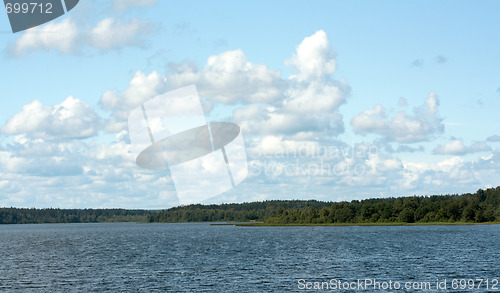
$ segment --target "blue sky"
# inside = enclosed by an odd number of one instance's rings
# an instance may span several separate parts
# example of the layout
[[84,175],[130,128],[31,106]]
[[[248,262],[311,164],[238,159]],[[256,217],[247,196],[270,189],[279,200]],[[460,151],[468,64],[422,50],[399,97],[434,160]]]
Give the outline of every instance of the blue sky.
[[[241,185],[215,198],[211,202],[237,202],[270,199],[311,198],[334,201],[386,196],[461,193],[499,185],[500,125],[496,113],[500,106],[500,24],[497,16],[499,1],[217,1],[193,1],[117,0],[103,1],[81,0],[79,5],[62,17],[28,31],[12,34],[6,12],[0,13],[1,70],[0,145],[0,206],[39,207],[96,207],[163,208],[177,205],[174,186],[168,174],[137,168],[131,155],[125,117],[135,106],[161,93],[191,84],[197,85],[210,121],[233,121],[241,126],[248,154],[250,174]],[[328,156],[318,156],[321,150],[330,152]]]

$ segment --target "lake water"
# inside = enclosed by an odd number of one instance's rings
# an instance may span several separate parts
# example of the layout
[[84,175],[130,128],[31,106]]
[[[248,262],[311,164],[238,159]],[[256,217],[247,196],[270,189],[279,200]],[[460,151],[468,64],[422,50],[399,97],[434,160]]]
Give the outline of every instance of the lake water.
[[[348,291],[383,292],[500,292],[500,225],[461,226],[335,227],[257,227],[211,226],[207,224],[153,224],[111,223],[101,224],[0,225],[0,291],[39,292],[306,292],[322,291],[313,289],[321,285],[324,291],[336,292],[339,286],[350,286]],[[459,288],[461,278],[463,287],[467,279],[475,279],[465,287]],[[363,286],[371,283],[379,287]],[[441,289],[437,290],[437,282],[441,284]],[[409,284],[411,289],[404,289]]]

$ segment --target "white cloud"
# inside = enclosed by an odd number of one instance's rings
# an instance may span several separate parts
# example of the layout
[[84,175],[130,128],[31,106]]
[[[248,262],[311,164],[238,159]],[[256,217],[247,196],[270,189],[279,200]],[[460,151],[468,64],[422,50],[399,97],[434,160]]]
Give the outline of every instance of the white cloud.
[[76,24],[69,17],[59,22],[54,21],[42,26],[38,26],[30,29],[23,33],[15,42],[10,51],[16,56],[24,55],[32,51],[41,50],[49,51],[52,50],[58,51],[62,53],[67,54],[79,51],[77,44],[80,32]]
[[139,7],[143,7],[152,6],[156,4],[157,0],[114,0],[112,5],[113,9],[120,11],[128,10],[129,9]]
[[280,98],[282,93],[283,82],[280,77],[281,73],[270,69],[265,64],[255,64],[248,61],[246,56],[241,50],[225,51],[218,55],[209,57],[204,67],[201,71],[194,66],[188,63],[177,65],[171,65],[172,73],[168,75],[168,80],[171,87],[175,88],[194,83],[197,87],[201,96],[208,96],[219,102],[226,104],[231,104],[237,102],[247,102],[252,103],[273,102]]
[[233,119],[242,126],[245,131],[256,134],[282,134],[291,136],[302,135],[311,137],[323,133],[330,135],[336,135],[343,132],[344,129],[342,117],[338,109],[345,101],[346,89],[338,86],[326,84],[313,83],[304,88],[299,87],[291,89],[284,93],[285,97],[281,102],[273,107],[266,105],[257,106],[255,105],[250,105],[244,108],[236,109],[233,114]]
[[475,169],[486,170],[494,170],[492,171],[498,172],[499,169],[500,171],[500,159],[499,161],[498,156],[500,153],[498,150],[484,157],[480,157],[473,161],[473,165]]
[[99,102],[102,108],[106,110],[112,111],[113,118],[108,125],[108,130],[114,132],[118,132],[126,129],[126,120],[131,110],[135,108],[150,99],[165,92],[167,87],[167,81],[165,77],[154,71],[147,75],[141,71],[137,71],[130,81],[129,87],[121,92],[117,90],[109,90],[103,93]]
[[403,178],[395,182],[396,186],[402,186],[409,190],[419,190],[425,194],[431,194],[443,189],[452,190],[456,192],[462,192],[470,186],[479,184],[480,180],[475,173],[470,163],[466,163],[462,157],[457,156],[435,163],[414,162],[410,161],[402,161],[405,169]]
[[105,50],[116,50],[128,46],[144,47],[144,42],[143,37],[151,33],[152,29],[152,24],[148,21],[133,19],[126,21],[119,21],[113,18],[107,18],[100,21],[95,27],[91,29],[88,35],[90,39],[90,43],[93,47]]
[[45,106],[40,101],[36,100],[24,106],[22,111],[9,118],[4,126],[0,130],[4,134],[12,135],[21,134],[25,134],[33,137],[48,138],[83,138],[95,135],[101,127],[101,119],[95,111],[86,103],[76,98],[70,96],[61,103],[56,105],[51,105]]
[[43,177],[80,175],[82,171],[81,165],[83,160],[82,149],[78,147],[79,141],[74,142],[70,141],[58,142],[41,139],[34,139],[24,136],[16,138],[15,142],[0,150],[0,168],[9,173],[9,176],[17,175],[26,176],[39,176]]
[[332,112],[337,110],[345,101],[345,94],[343,87],[347,87],[347,84],[335,84],[313,81],[306,87],[297,86],[289,89],[286,94],[286,98],[283,103],[283,108],[292,113],[313,113]]
[[[1,130],[3,134],[18,135],[5,144],[0,144],[0,189],[10,197],[0,197],[0,205],[78,207],[123,207],[142,208],[165,207],[177,205],[172,179],[164,173],[141,169],[136,166],[130,147],[126,130],[126,120],[130,111],[142,103],[170,89],[193,83],[197,85],[200,94],[215,108],[220,107],[241,126],[247,141],[254,144],[247,144],[250,172],[248,179],[232,191],[220,196],[217,200],[234,201],[262,200],[273,198],[320,198],[326,200],[349,200],[366,197],[409,194],[427,194],[475,189],[483,183],[477,175],[478,171],[494,174],[500,165],[493,155],[470,163],[458,156],[435,162],[424,162],[397,158],[396,152],[425,152],[423,147],[406,143],[428,141],[443,131],[443,124],[438,112],[439,100],[432,92],[421,107],[395,113],[379,105],[356,116],[351,122],[356,132],[363,134],[378,134],[384,138],[371,143],[364,143],[351,146],[332,138],[344,130],[343,118],[340,111],[350,91],[347,81],[333,79],[336,63],[334,49],[329,45],[326,33],[320,31],[303,40],[292,57],[285,62],[292,72],[290,77],[282,77],[280,71],[271,69],[266,65],[251,62],[241,50],[232,50],[210,57],[201,69],[188,63],[172,66],[173,71],[166,77],[154,71],[150,73],[136,71],[126,89],[114,89],[103,92],[99,105],[113,116],[107,130],[117,133],[115,142],[105,142],[110,136],[93,139],[53,139],[64,137],[85,137],[96,134],[99,128],[95,121],[100,119],[90,107],[77,99],[72,98],[58,105],[47,106],[36,100],[25,106],[21,112],[13,115]],[[92,48],[119,49],[114,44],[131,45],[128,37],[119,36],[108,43],[104,36],[111,35],[117,22],[110,22],[95,31],[103,37],[100,43],[90,43],[90,38],[85,39]],[[467,146],[461,142],[441,146],[449,154],[461,155],[460,151],[470,151],[485,148],[481,142]],[[397,150],[381,152],[387,141],[399,142]],[[89,37],[88,32],[79,32],[80,43],[83,36]],[[406,106],[407,100],[400,99],[399,106]]]
[[118,141],[107,143],[90,140],[53,140],[35,139],[24,136],[17,136],[14,142],[0,146],[0,189],[4,192],[8,192],[8,199],[0,199],[0,206],[9,205],[35,207],[59,207],[63,208],[102,207],[159,208],[176,204],[164,195],[159,193],[173,190],[175,194],[171,180],[165,177],[165,174],[141,169],[136,166],[132,155],[128,153],[129,145]]
[[109,90],[103,93],[100,100],[100,103],[105,110],[123,110],[127,111],[133,109],[148,100],[162,93],[166,88],[166,78],[154,71],[147,75],[140,71],[137,71],[130,81],[128,88],[121,92],[114,90]]
[[322,132],[331,135],[336,135],[343,131],[343,124],[341,115],[335,112],[331,113],[327,113],[323,116],[319,113],[292,113],[278,110],[274,112],[270,112],[267,107],[248,106],[247,108],[239,109],[235,110],[233,114],[234,121],[238,123],[246,133],[257,135],[285,135],[290,137],[299,136],[307,138],[313,138]]
[[120,21],[114,18],[106,18],[100,21],[94,26],[89,25],[85,26],[79,25],[69,17],[61,21],[52,21],[45,25],[35,27],[25,31],[9,48],[13,56],[19,57],[35,51],[56,51],[63,54],[80,54],[88,49],[111,50],[119,50],[126,47],[145,47],[145,37],[152,33],[154,26],[151,22],[137,19],[132,19]]
[[428,141],[444,131],[444,124],[438,114],[439,101],[437,95],[431,92],[425,101],[423,107],[415,108],[413,114],[409,114],[405,111],[399,111],[391,118],[388,117],[387,110],[381,105],[376,105],[373,109],[364,111],[364,112],[353,117],[351,124],[356,132],[363,135],[373,133],[378,134],[391,141],[396,141],[402,143],[410,143]]
[[434,153],[437,154],[463,154],[467,152],[467,147],[464,145],[463,140],[459,139],[451,142],[447,143],[443,146],[439,146],[434,149]]
[[464,144],[462,139],[456,139],[443,145],[439,145],[433,150],[434,154],[442,154],[459,155],[463,155],[469,153],[482,152],[486,151],[490,151],[492,149],[484,142],[477,142],[468,147]]
[[247,149],[248,152],[250,152],[250,156],[257,158],[264,156],[276,156],[280,157],[291,156],[307,156],[320,155],[321,149],[319,142],[315,141],[307,141],[287,140],[282,137],[278,136],[269,135],[263,137],[260,139],[253,140],[255,145]]
[[[355,145],[351,147],[340,142],[322,143],[314,141],[302,141],[290,140],[274,136],[267,136],[259,140],[255,140],[249,149],[251,178],[258,186],[267,185],[278,186],[275,192],[288,193],[298,198],[303,186],[304,192],[317,196],[317,192],[322,192],[327,199],[341,200],[342,196],[336,197],[331,194],[350,194],[342,198],[349,200],[366,197],[395,195],[399,196],[407,193],[414,194],[438,194],[446,190],[451,193],[469,190],[471,186],[481,186],[481,180],[471,163],[458,156],[436,162],[425,162],[410,160],[404,160],[381,152],[378,146],[368,143]],[[244,196],[253,196],[251,189]],[[356,195],[352,195],[352,188],[356,188]],[[491,170],[491,164],[488,164],[487,169]],[[326,154],[318,157],[318,153]],[[271,194],[266,198],[274,198]]]
[[185,63],[178,65],[171,65],[172,72],[168,75],[168,83],[171,88],[175,88],[194,83],[197,87],[201,97],[207,98],[209,106],[217,103],[237,105],[233,113],[233,120],[240,125],[247,134],[255,134],[284,135],[305,139],[320,135],[337,135],[344,131],[343,119],[338,108],[345,102],[350,89],[347,83],[343,80],[337,81],[332,78],[336,66],[335,54],[324,31],[319,31],[302,41],[293,57],[285,62],[295,73],[288,78],[284,79],[279,71],[269,69],[265,64],[256,64],[249,61],[243,51],[237,50],[227,51],[217,55],[209,57],[203,68],[199,69],[193,64]]
[[304,39],[300,45],[296,48],[296,52],[293,57],[285,61],[286,65],[291,67],[295,74],[291,76],[291,79],[296,79],[300,82],[305,81],[317,80],[334,73],[336,67],[335,50],[330,46],[327,35],[324,31],[320,30],[311,36]]
[[370,170],[381,172],[390,171],[401,170],[403,166],[402,167],[402,162],[398,159],[392,159],[394,158],[386,159],[380,157],[382,156],[377,155],[373,155],[368,159],[364,162],[372,169]]

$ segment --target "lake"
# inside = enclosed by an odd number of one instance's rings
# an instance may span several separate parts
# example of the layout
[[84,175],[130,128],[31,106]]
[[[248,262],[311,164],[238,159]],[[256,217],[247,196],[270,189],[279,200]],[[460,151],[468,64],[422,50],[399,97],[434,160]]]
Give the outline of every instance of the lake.
[[303,292],[339,291],[343,288],[349,291],[382,292],[500,292],[500,225],[448,226],[292,227],[258,227],[212,226],[204,223],[170,224],[105,223],[99,224],[68,224],[0,225],[0,291],[39,292]]

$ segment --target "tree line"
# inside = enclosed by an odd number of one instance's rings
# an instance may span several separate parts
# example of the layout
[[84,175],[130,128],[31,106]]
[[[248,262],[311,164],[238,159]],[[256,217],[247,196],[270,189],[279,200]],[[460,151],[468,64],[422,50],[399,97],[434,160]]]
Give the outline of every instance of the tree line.
[[271,217],[278,215],[278,211],[283,210],[302,210],[310,208],[316,209],[320,209],[333,203],[331,202],[324,202],[313,200],[270,200],[261,202],[237,203],[214,205],[206,205],[196,204],[171,208],[148,216],[150,222],[168,222],[172,223],[183,222],[245,222],[256,221],[261,222]]
[[500,222],[500,186],[496,188],[480,189],[474,194],[397,197],[356,200],[348,202],[326,202],[314,200],[273,200],[236,204],[204,205],[198,204],[176,207],[161,211],[116,209],[54,209],[0,208],[0,224],[53,223],[86,223],[109,222],[164,222],[168,223],[189,222],[262,222],[266,224],[301,224],[400,223],[464,222],[476,223],[493,222]]
[[149,218],[147,217],[154,211],[142,210],[112,209],[58,209],[50,208],[46,209],[24,208],[0,208],[0,224],[9,224],[52,223],[86,223],[109,222],[147,222]]
[[245,222],[256,221],[268,224],[305,224],[382,223],[403,223],[464,222],[478,223],[491,222],[500,222],[500,186],[484,190],[480,189],[475,194],[422,196],[398,197],[357,200],[346,202],[324,202],[313,200],[296,200],[288,201],[276,200],[237,204],[205,205],[192,205],[173,208],[149,215],[149,222]]

